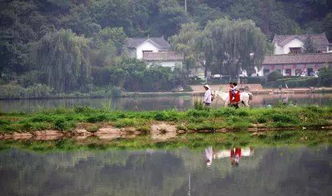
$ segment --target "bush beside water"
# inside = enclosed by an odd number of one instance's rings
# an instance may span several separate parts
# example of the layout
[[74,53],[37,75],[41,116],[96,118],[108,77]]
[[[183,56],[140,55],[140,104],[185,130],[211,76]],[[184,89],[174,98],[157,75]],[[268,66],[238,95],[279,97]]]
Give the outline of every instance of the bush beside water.
[[271,73],[267,76],[267,82],[265,83],[265,87],[269,87],[278,88],[278,87],[287,85],[289,88],[308,87],[322,87],[320,86],[331,87],[332,85],[332,67],[324,67],[326,68],[321,68],[319,71],[318,77],[304,77],[298,76],[286,77],[282,77],[280,73],[276,71]]
[[88,92],[81,92],[61,93],[57,93],[52,89],[46,85],[44,84],[35,84],[31,86],[24,88],[17,84],[6,84],[4,85],[0,85],[0,99],[7,99],[30,98],[39,98],[62,97],[117,97],[121,96],[121,92],[120,88],[115,87],[95,88],[92,90]]

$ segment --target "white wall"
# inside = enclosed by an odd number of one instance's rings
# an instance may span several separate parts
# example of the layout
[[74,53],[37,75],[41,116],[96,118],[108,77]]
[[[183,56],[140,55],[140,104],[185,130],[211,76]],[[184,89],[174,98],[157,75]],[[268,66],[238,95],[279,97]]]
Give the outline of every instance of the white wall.
[[148,50],[154,52],[158,52],[159,50],[156,46],[152,44],[148,41],[143,42],[140,46],[137,47],[136,54],[136,58],[138,59],[142,59],[143,57],[143,51]]
[[298,39],[294,39],[288,43],[283,47],[281,47],[276,44],[275,45],[274,54],[276,55],[285,54],[289,54],[290,50],[289,48],[298,47],[304,48],[303,47],[304,43],[300,40]]
[[283,48],[279,46],[279,45],[275,43],[274,48],[274,54],[276,55],[280,54],[284,54]]

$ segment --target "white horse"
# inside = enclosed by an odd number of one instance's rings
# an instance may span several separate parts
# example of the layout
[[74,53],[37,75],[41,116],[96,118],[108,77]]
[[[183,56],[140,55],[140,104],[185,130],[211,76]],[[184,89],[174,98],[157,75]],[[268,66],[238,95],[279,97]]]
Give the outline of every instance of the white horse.
[[[252,100],[253,96],[253,94],[249,92],[240,92],[240,98],[239,105],[241,102],[244,106],[249,107],[249,101]],[[215,97],[218,98],[218,97],[224,102],[224,106],[226,107],[230,105],[230,101],[229,94],[228,92],[220,91],[215,91]],[[238,107],[238,105],[234,106],[237,107]]]

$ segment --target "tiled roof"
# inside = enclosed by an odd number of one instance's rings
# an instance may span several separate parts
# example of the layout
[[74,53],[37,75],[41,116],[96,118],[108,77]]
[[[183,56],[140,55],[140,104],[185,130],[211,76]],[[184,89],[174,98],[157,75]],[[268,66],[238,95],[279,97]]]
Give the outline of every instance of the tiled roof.
[[312,63],[332,63],[332,53],[317,53],[313,54],[307,54],[287,55],[279,55],[265,56],[264,60],[262,64],[264,65],[268,65],[287,64],[299,64],[303,63],[307,64]]
[[280,46],[284,46],[288,43],[294,39],[298,39],[302,41],[303,42],[308,38],[310,37],[312,39],[313,47],[320,51],[326,51],[326,48],[329,44],[329,42],[327,38],[325,33],[320,33],[322,34],[313,34],[295,35],[275,35],[273,39],[273,43],[277,43]]
[[167,50],[170,49],[170,44],[162,37],[150,37],[148,38],[128,38],[126,41],[126,46],[129,48],[135,48],[139,46],[141,44],[146,41],[150,41],[156,45],[159,49],[163,49]]
[[149,52],[143,53],[143,60],[150,61],[182,61],[184,57],[180,54],[172,51],[167,51],[169,52]]

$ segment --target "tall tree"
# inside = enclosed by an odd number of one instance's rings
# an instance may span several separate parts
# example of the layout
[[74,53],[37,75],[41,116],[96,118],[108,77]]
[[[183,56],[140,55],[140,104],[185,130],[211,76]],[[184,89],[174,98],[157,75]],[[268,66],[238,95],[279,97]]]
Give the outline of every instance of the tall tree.
[[220,73],[230,75],[235,78],[244,70],[248,72],[249,74],[254,72],[255,66],[259,66],[261,63],[267,50],[268,46],[265,35],[261,31],[251,20],[237,20],[221,19],[211,22],[209,22],[205,28],[203,33],[206,38],[202,46],[203,50],[207,50],[208,55],[206,59],[210,63],[212,63],[214,71]]
[[323,28],[326,33],[327,37],[330,41],[331,43],[332,39],[332,13],[328,13],[330,14],[327,14],[323,21]]
[[311,36],[308,36],[304,43],[304,52],[307,53],[313,53],[317,51],[315,50]]
[[171,44],[174,49],[184,55],[184,65],[186,70],[187,76],[190,72],[191,68],[196,67],[199,59],[199,56],[200,52],[198,51],[196,46],[198,37],[200,36],[201,32],[197,23],[190,23],[186,24],[182,24],[179,34],[175,35],[170,38]]
[[47,84],[58,92],[68,92],[72,90],[85,90],[90,81],[89,52],[88,40],[86,38],[78,36],[70,30],[63,30],[63,29],[56,32],[46,34],[34,47],[32,52],[35,62],[47,75]]
[[191,20],[190,19],[188,15],[184,10],[184,8],[180,6],[176,0],[160,0],[158,7],[159,7],[158,14],[156,17],[156,19],[152,25],[153,25],[154,29],[154,31],[160,35],[163,35],[167,37],[174,35],[180,29],[182,24],[187,23]]

